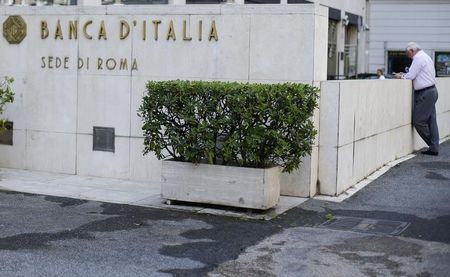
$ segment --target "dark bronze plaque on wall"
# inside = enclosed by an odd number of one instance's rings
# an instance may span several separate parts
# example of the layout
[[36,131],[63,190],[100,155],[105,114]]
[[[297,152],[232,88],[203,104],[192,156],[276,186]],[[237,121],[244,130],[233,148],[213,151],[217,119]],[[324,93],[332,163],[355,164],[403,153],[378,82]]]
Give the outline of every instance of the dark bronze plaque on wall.
[[115,152],[115,133],[114,128],[106,127],[93,127],[93,151],[100,151]]
[[0,131],[0,144],[9,145],[13,145],[13,122],[7,121],[5,124],[5,126],[6,130]]

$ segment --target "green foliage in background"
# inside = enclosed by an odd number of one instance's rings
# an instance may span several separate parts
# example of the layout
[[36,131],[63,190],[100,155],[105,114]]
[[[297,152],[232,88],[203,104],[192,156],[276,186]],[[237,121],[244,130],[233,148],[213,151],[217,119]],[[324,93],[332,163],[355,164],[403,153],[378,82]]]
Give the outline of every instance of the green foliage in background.
[[[9,77],[5,77],[4,80],[0,81],[0,115],[3,114],[3,113],[5,109],[5,105],[8,103],[12,103],[14,100],[14,93],[11,88],[11,84],[13,83],[14,79]],[[6,120],[2,119],[0,119],[0,131],[4,130],[5,128]]]
[[293,83],[273,84],[250,84],[221,82],[187,81],[152,81],[147,83],[147,92],[139,109],[139,115],[143,121],[145,153],[154,152],[159,160],[171,156],[176,160],[196,163],[205,162],[211,164],[218,164],[249,167],[264,168],[275,165],[281,165],[287,173],[299,167],[301,158],[311,152],[313,141],[316,134],[311,118],[317,105],[318,89],[310,85]]

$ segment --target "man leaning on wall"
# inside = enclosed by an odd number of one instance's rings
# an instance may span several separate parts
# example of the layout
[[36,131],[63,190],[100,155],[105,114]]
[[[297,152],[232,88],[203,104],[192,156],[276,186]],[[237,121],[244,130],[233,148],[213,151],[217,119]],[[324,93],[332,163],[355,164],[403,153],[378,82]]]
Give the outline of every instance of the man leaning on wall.
[[436,86],[435,70],[432,59],[424,52],[418,44],[414,42],[407,43],[406,55],[413,60],[408,72],[409,73],[395,73],[394,78],[399,79],[407,79],[413,81],[414,95],[413,124],[418,133],[428,146],[427,150],[422,152],[423,154],[437,156],[439,151],[439,136],[438,127],[436,119],[436,111],[435,104],[438,98],[438,92]]

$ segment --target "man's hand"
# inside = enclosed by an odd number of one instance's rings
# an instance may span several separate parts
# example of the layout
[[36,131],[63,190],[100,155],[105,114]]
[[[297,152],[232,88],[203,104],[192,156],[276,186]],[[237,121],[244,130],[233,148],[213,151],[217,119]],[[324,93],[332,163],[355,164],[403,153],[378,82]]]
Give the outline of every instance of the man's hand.
[[397,73],[393,72],[395,80],[396,79],[401,79],[404,74],[405,73],[399,72],[401,73]]

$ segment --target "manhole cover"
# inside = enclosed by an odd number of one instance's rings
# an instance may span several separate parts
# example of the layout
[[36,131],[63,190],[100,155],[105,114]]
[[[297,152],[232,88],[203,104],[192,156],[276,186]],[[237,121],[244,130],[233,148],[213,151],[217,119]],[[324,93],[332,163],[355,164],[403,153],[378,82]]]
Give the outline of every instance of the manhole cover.
[[408,227],[410,223],[406,222],[386,220],[370,219],[366,218],[348,217],[342,217],[340,216],[328,221],[327,221],[320,225],[323,228],[333,229],[340,230],[348,230],[360,232],[373,233],[382,234],[399,235]]

